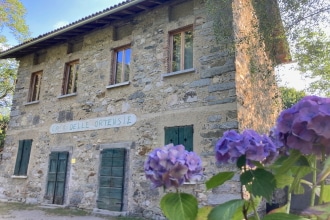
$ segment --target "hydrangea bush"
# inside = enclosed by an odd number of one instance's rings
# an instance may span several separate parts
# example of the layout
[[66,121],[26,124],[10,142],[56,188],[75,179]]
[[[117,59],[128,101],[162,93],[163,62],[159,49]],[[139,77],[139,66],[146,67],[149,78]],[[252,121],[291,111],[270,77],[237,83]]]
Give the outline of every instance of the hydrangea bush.
[[[226,202],[215,207],[203,207],[199,209],[197,199],[192,195],[179,192],[178,188],[185,182],[194,181],[200,181],[203,174],[200,157],[193,152],[186,151],[183,145],[168,145],[153,150],[149,155],[144,166],[146,178],[151,181],[153,187],[175,188],[177,193],[168,193],[161,199],[160,206],[165,216],[171,220],[193,220],[197,219],[220,220],[236,220],[248,219],[277,220],[281,219],[294,220],[312,219],[323,220],[330,220],[330,187],[323,182],[330,173],[330,98],[324,98],[316,96],[306,96],[292,107],[281,112],[273,129],[267,134],[260,134],[250,129],[244,130],[241,134],[234,130],[226,131],[215,145],[215,159],[218,164],[236,163],[238,171],[220,172],[209,179],[205,183],[208,190],[221,185],[238,173],[240,177],[242,198]],[[288,201],[286,205],[263,216],[259,216],[257,209],[261,200],[271,202],[274,189],[288,187]],[[299,194],[304,193],[303,184],[311,188],[311,195],[310,208],[302,212],[300,216],[290,213],[291,193]],[[312,182],[307,181],[303,178],[308,174],[312,174]],[[323,169],[318,171],[317,161],[322,161]],[[319,197],[315,206],[316,194]]]
[[173,187],[177,188],[185,182],[197,181],[201,180],[202,174],[202,166],[200,157],[195,153],[186,151],[184,145],[176,145],[171,144],[158,148],[154,149],[149,155],[144,165],[144,169],[146,176],[152,183],[152,187],[161,187],[168,188]]

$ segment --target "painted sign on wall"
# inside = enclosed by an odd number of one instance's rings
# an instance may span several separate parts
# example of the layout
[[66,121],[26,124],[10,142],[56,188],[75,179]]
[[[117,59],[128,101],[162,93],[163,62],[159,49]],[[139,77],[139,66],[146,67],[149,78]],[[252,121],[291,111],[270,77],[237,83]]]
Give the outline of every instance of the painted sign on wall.
[[136,115],[132,114],[123,114],[125,115],[120,115],[104,117],[91,119],[82,120],[66,122],[67,123],[60,123],[52,124],[50,128],[50,133],[52,134],[63,133],[76,132],[90,130],[94,130],[110,128],[118,127],[129,126],[133,125],[136,121]]

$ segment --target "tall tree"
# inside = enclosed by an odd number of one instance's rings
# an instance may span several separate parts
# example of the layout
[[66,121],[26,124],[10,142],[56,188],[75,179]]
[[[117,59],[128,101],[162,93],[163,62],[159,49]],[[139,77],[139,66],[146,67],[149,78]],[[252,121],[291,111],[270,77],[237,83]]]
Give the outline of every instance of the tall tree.
[[322,31],[317,32],[309,32],[304,36],[302,36],[297,40],[295,57],[296,57],[298,64],[298,70],[303,73],[305,77],[310,78],[312,81],[309,86],[307,90],[311,93],[328,96],[330,96],[330,38],[327,34]]
[[26,10],[22,3],[18,0],[0,0],[0,42],[1,44],[6,43],[7,39],[6,38],[1,32],[2,31],[6,28],[8,28],[10,32],[20,43],[27,39],[30,35],[28,27],[25,22],[24,18],[26,13]]
[[304,76],[313,80],[308,89],[309,92],[323,95],[330,96],[330,40],[329,36],[330,32],[326,33],[325,30],[330,30],[330,0],[279,0],[279,5],[281,12],[282,18],[289,40],[293,57],[293,60],[297,62],[297,68]]
[[[6,50],[9,47],[7,43],[7,39],[2,32],[5,30],[9,30],[9,33],[13,35],[18,42],[21,43],[28,38],[30,34],[28,27],[25,22],[24,18],[26,11],[22,3],[18,0],[0,0],[0,51]],[[0,60],[0,150],[3,145],[5,134],[9,119],[8,113],[2,108],[9,108],[10,104],[10,98],[14,90],[17,70],[17,62],[11,58],[6,60]]]
[[293,88],[284,87],[280,87],[281,96],[283,107],[283,109],[287,109],[291,107],[295,104],[305,96],[307,96],[306,95],[305,91],[301,90],[299,91]]
[[9,117],[8,115],[4,115],[4,116],[0,114],[0,152],[4,146],[4,142],[7,126],[9,121]]
[[[19,43],[21,43],[28,38],[30,34],[28,27],[25,22],[24,18],[26,11],[24,7],[20,1],[16,0],[0,0],[0,51],[4,50],[8,48],[7,42],[7,38],[3,35],[2,31],[8,29],[12,35],[16,38]],[[1,60],[0,63],[0,107],[7,104],[6,97],[12,93],[14,89],[14,83],[16,79],[16,74],[17,66],[15,61],[9,59],[7,60]]]

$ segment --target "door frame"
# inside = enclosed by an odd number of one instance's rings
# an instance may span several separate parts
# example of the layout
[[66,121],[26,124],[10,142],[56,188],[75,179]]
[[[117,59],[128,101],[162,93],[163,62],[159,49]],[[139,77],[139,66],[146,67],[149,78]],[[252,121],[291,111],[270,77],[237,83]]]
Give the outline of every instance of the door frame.
[[[58,205],[59,205],[54,202],[54,195],[52,199],[48,199],[47,196],[48,185],[49,175],[50,161],[50,157],[52,153],[67,153],[67,157],[65,178],[63,192],[63,197],[61,206],[65,204],[68,193],[68,189],[69,173],[70,169],[69,165],[71,164],[70,162],[71,154],[69,150],[63,149],[65,150],[61,150],[51,151],[49,155],[48,154],[48,158],[47,175],[45,181],[45,185],[44,200],[46,200],[47,204]],[[55,195],[55,192],[54,193]]]

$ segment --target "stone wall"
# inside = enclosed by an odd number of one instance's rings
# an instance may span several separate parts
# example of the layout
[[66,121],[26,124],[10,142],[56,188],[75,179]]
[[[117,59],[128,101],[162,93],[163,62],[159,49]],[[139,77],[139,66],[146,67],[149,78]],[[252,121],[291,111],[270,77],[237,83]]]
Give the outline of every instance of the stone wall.
[[278,88],[277,90],[275,75],[273,66],[274,64],[269,55],[273,51],[267,51],[264,43],[260,37],[259,22],[257,15],[251,1],[237,1],[233,1],[234,33],[236,44],[236,55],[235,59],[236,71],[236,79],[237,91],[238,113],[239,129],[243,130],[248,128],[252,128],[259,132],[268,134],[270,128],[275,125],[275,121],[278,116],[281,106]]
[[[147,154],[153,149],[164,145],[164,127],[190,125],[194,125],[193,148],[202,158],[205,169],[205,180],[220,171],[233,170],[231,166],[216,167],[213,148],[216,141],[226,130],[250,127],[262,130],[266,128],[261,121],[266,118],[273,118],[272,106],[273,101],[269,95],[274,86],[266,83],[261,79],[256,83],[251,83],[250,59],[245,48],[238,47],[236,56],[230,54],[217,44],[213,31],[213,21],[208,15],[203,1],[193,0],[182,6],[192,8],[191,13],[185,13],[181,16],[175,13],[175,20],[169,18],[169,10],[179,2],[178,0],[145,13],[92,32],[84,37],[82,50],[69,54],[65,43],[46,48],[47,54],[45,62],[33,66],[33,54],[21,58],[9,127],[0,168],[0,199],[7,201],[18,201],[30,203],[48,203],[44,197],[48,171],[49,155],[51,151],[69,151],[69,160],[64,205],[95,210],[98,193],[98,178],[100,163],[100,152],[105,148],[119,147],[128,149],[125,177],[124,212],[154,219],[161,218],[158,202],[163,194],[163,189],[151,189],[144,176],[143,165]],[[193,25],[194,33],[194,71],[172,75],[168,74],[168,32],[188,25]],[[132,126],[71,133],[51,134],[49,130],[52,124],[121,114],[136,114],[137,122]],[[233,180],[214,190],[206,191],[205,184],[184,185],[183,190],[196,195],[201,205],[218,204],[231,199],[240,197],[237,176]],[[110,77],[112,50],[117,47],[130,44],[132,49],[130,84],[118,87],[107,88]],[[80,59],[77,96],[60,97],[65,62]],[[27,178],[13,177],[19,139],[33,139]],[[39,103],[26,104],[31,73],[43,70],[43,74]],[[118,40],[114,37],[115,27],[129,25],[133,28],[131,34]],[[268,61],[260,48],[258,63],[267,63],[264,70],[268,70]],[[243,16],[237,18],[237,22],[242,22]],[[261,75],[266,73],[259,71]]]

